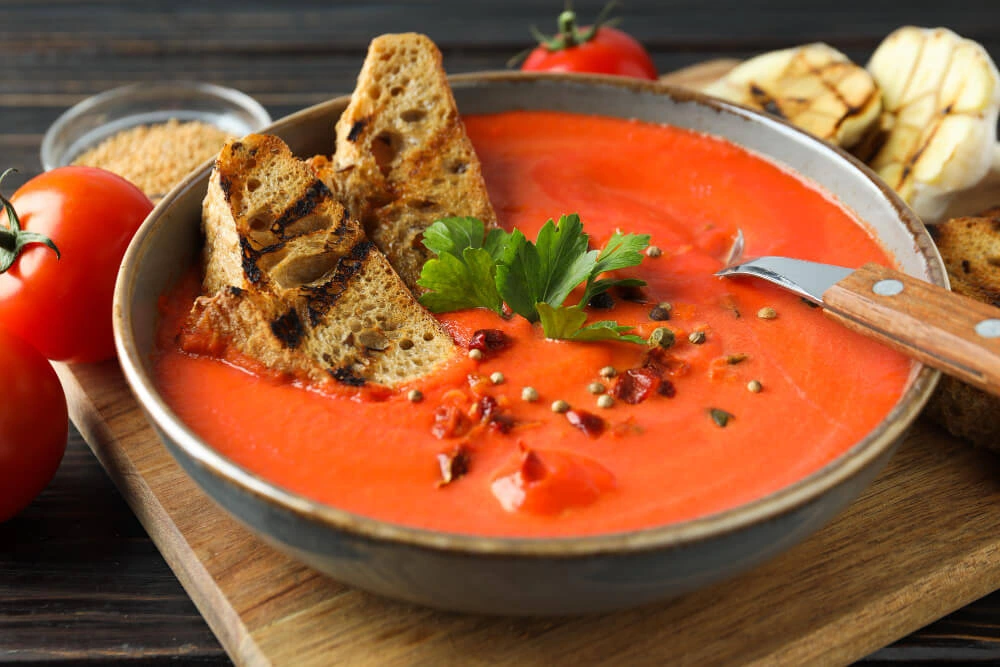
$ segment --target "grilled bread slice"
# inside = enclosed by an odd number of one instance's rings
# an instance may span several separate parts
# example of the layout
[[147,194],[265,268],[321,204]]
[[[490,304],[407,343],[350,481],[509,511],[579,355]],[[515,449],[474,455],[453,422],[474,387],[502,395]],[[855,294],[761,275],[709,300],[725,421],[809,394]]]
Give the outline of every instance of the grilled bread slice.
[[477,156],[467,136],[441,64],[441,54],[429,38],[417,33],[381,35],[372,41],[349,106],[337,122],[334,169],[349,209],[359,218],[368,234],[411,289],[420,292],[416,284],[422,265],[431,256],[422,243],[422,232],[437,219],[453,216],[477,217],[489,226],[496,223]]
[[225,145],[217,160],[203,208],[205,295],[197,299],[180,340],[187,351],[226,357],[235,352],[276,371],[316,383],[334,381],[354,386],[370,382],[388,387],[417,378],[450,358],[455,349],[452,339],[415,299],[359,226],[305,162],[297,160],[280,138],[263,135],[251,135]]
[[[941,224],[928,227],[934,237],[945,263],[953,291],[1000,307],[1000,206],[974,216],[956,218]],[[1000,397],[992,396],[950,377],[943,377],[927,408],[928,414],[954,435],[968,440],[980,446],[1000,451]]]

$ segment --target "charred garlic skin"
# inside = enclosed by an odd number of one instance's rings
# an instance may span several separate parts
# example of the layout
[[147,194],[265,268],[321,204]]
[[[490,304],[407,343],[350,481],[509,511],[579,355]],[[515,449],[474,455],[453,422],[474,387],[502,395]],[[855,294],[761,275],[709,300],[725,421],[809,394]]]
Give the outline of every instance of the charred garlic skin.
[[994,159],[998,113],[1000,106],[1000,75],[995,64],[982,46],[943,28],[928,29],[908,26],[893,32],[877,48],[867,66],[882,91],[883,107],[876,134],[853,151],[874,169],[914,210],[926,223],[940,220],[953,194],[976,184],[987,174]]
[[877,121],[882,106],[878,85],[865,69],[853,63],[841,52],[823,43],[812,44],[766,53],[746,61],[703,89],[705,93],[779,116],[813,135],[848,149],[859,143]]

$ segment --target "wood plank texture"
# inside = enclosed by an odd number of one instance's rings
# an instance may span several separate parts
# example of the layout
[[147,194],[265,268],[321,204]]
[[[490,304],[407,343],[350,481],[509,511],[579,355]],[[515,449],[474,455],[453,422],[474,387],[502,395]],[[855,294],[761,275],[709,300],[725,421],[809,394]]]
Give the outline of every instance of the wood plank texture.
[[[202,564],[179,573],[186,583],[218,577],[244,615],[223,635],[240,657],[293,654],[282,638],[299,624],[299,615],[266,625],[293,605],[301,588],[317,617],[304,614],[302,628],[313,633],[301,646],[315,655],[326,631],[337,631],[332,653],[347,662],[390,664],[435,663],[442,645],[448,662],[465,664],[518,659],[523,662],[659,662],[686,632],[705,643],[693,657],[721,659],[725,654],[710,645],[720,638],[756,646],[738,657],[742,662],[780,656],[797,663],[821,650],[807,645],[841,631],[859,635],[850,655],[859,656],[995,587],[997,555],[988,542],[997,513],[997,458],[952,442],[930,426],[921,425],[883,476],[848,513],[807,543],[731,585],[745,588],[746,618],[768,620],[774,627],[721,623],[711,617],[732,602],[729,586],[721,585],[678,601],[618,615],[583,620],[517,621],[437,614],[350,591],[268,556],[267,547],[201,545],[195,552]],[[14,187],[39,171],[38,147],[45,129],[69,106],[94,93],[131,82],[164,79],[194,79],[238,87],[260,100],[276,118],[351,89],[369,39],[382,31],[424,30],[439,42],[451,73],[502,68],[508,57],[529,44],[529,24],[550,32],[561,3],[518,0],[500,3],[421,0],[346,2],[335,0],[143,0],[0,0],[0,150],[4,165],[21,169],[7,184]],[[55,482],[23,515],[0,526],[0,661],[27,664],[229,664],[228,658],[82,441],[75,435]],[[981,42],[1000,61],[1000,4],[980,0],[805,3],[794,0],[626,0],[623,27],[645,42],[661,72],[716,58],[742,59],[764,50],[822,39],[863,62],[884,34],[903,24],[944,25]],[[1000,663],[1000,593],[994,593],[869,656],[865,664],[910,664],[919,660]],[[932,565],[918,582],[890,590],[876,604],[842,560],[857,550],[866,554],[860,566],[875,572],[875,584],[896,584],[909,569]],[[162,504],[153,514],[162,517],[204,499],[153,455],[134,462],[188,499]],[[812,576],[839,576],[833,588],[801,584],[791,586],[787,603],[781,584],[798,557],[818,561]],[[904,505],[929,536],[922,546],[879,563],[878,556],[908,538],[909,523],[893,523]],[[185,525],[193,537],[232,527],[212,509]],[[93,421],[82,421],[85,431],[130,441],[143,438],[141,426],[112,431]],[[236,584],[241,567],[279,585],[266,602],[260,588]],[[104,406],[102,416],[117,427],[136,418],[127,409]],[[117,375],[93,366],[67,387]],[[605,0],[575,0],[583,20],[593,17]],[[790,627],[803,634],[795,648],[776,649]],[[180,531],[156,530],[158,542],[176,545]],[[234,618],[220,612],[208,617],[216,628]],[[804,605],[829,600],[833,608],[806,612]],[[123,489],[145,481],[120,474]],[[888,626],[880,622],[879,609],[895,611]],[[858,519],[859,533],[845,533],[845,523]],[[819,661],[843,661],[845,653],[832,652]],[[955,508],[951,522],[941,515],[941,506]],[[943,473],[915,474],[909,465]],[[983,208],[968,198],[957,204]],[[644,627],[648,635],[626,641]],[[940,548],[943,560],[928,556]]]
[[839,664],[855,660],[999,587],[1000,578],[1000,459],[952,440],[927,423],[914,427],[888,468],[857,502],[825,529],[790,552],[738,578],[666,603],[624,612],[580,618],[508,619],[434,612],[343,587],[286,558],[255,538],[212,504],[174,462],[147,425],[114,363],[58,369],[71,401],[73,419],[234,660],[246,664],[325,664],[332,659],[351,664],[542,664],[557,661],[620,660],[631,664],[670,661],[690,665],[733,663]]
[[19,662],[82,661],[90,659],[156,662],[181,659],[186,664],[228,662],[221,648],[140,524],[126,507],[103,469],[75,431],[57,476],[47,490],[21,516],[0,525],[0,661],[15,660]]

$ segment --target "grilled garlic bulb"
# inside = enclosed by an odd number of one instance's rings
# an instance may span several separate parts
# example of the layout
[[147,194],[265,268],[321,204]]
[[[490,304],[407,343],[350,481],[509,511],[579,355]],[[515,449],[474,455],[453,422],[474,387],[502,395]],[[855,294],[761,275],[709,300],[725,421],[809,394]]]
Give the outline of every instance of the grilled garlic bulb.
[[859,146],[857,153],[928,222],[936,221],[944,211],[953,193],[975,185],[986,175],[992,162],[1000,98],[1000,74],[983,46],[943,28],[931,29],[904,27],[890,34],[875,51],[867,67],[883,91],[883,105],[878,138],[870,145]]
[[878,118],[881,108],[881,99],[877,85],[865,69],[851,62],[844,54],[822,42],[766,53],[751,59],[736,67],[725,76],[705,87],[702,92],[780,116],[813,135],[844,147],[850,147],[858,143]]

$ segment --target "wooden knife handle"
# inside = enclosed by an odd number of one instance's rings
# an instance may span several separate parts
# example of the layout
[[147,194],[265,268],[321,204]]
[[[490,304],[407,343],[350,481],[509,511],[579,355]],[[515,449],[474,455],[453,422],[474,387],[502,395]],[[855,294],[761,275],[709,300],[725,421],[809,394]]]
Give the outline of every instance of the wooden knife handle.
[[878,340],[945,373],[995,395],[1000,395],[1000,309],[960,295],[877,264],[867,264],[827,290],[823,295],[826,313],[846,326]]

